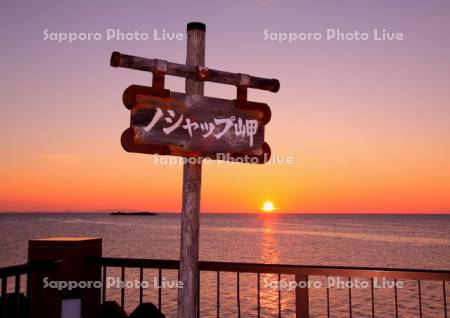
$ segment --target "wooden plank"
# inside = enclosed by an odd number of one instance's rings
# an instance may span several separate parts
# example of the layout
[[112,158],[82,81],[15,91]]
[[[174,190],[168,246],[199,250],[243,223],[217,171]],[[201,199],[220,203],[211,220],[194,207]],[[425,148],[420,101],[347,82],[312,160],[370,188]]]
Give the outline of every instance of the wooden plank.
[[270,119],[270,109],[266,104],[244,101],[229,100],[196,95],[190,96],[182,93],[170,92],[168,97],[154,95],[151,87],[132,85],[124,92],[123,99],[125,105],[131,109],[131,126],[135,133],[134,142],[138,144],[173,145],[180,147],[185,151],[192,152],[199,152],[204,154],[237,152],[257,155],[264,142],[264,126]]
[[131,153],[152,154],[186,157],[200,157],[209,158],[213,160],[217,160],[258,164],[263,164],[269,161],[271,156],[271,150],[269,145],[265,142],[260,149],[256,151],[256,154],[249,154],[234,152],[226,155],[220,154],[203,154],[196,152],[185,151],[181,148],[177,146],[146,144],[138,144],[134,142],[134,132],[132,128],[128,128],[121,134],[121,143],[124,150]]
[[230,85],[241,86],[274,92],[278,92],[281,83],[276,79],[270,79],[247,75],[246,74],[234,73],[201,67],[194,65],[185,65],[151,58],[147,58],[122,54],[119,52],[112,52],[110,65],[114,67],[120,67],[156,73],[156,64],[162,64],[166,66],[166,74],[173,76],[184,77],[188,79],[199,81],[208,81]]
[[[199,268],[198,270],[199,256],[200,200],[201,195],[202,167],[201,162],[193,163],[186,162],[183,166],[182,211],[180,253],[180,267],[179,272],[183,287],[179,292],[178,309],[178,318],[196,318],[199,301]],[[187,64],[204,66],[205,61],[205,31],[206,25],[196,22],[187,24]],[[204,83],[188,79],[186,82],[186,95],[202,96],[204,92]]]

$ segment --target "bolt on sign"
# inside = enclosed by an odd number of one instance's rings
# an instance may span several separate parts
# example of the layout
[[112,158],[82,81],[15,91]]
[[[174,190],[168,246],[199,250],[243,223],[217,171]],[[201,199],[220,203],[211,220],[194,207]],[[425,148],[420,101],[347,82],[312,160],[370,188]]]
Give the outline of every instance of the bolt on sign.
[[[252,162],[264,163],[269,160],[271,151],[269,146],[264,140],[265,125],[270,121],[271,113],[268,104],[247,101],[247,87],[277,92],[279,88],[279,80],[267,79],[209,69],[205,67],[179,64],[156,59],[150,59],[113,52],[111,59],[111,66],[152,72],[153,76],[152,87],[133,85],[129,86],[123,94],[123,103],[131,112],[130,127],[122,135],[121,142],[125,150],[130,152],[191,157],[206,157],[217,159],[219,154],[231,154],[225,158],[235,159],[239,157],[256,158]],[[237,98],[232,100],[173,92],[164,88],[165,75],[179,76],[200,81],[209,81],[233,85],[237,86]]]

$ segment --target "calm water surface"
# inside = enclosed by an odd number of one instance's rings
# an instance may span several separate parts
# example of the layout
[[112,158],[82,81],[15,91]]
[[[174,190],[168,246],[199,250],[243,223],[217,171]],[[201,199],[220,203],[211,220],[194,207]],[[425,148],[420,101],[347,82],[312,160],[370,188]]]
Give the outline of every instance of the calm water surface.
[[[201,218],[200,256],[201,260],[270,263],[384,267],[450,269],[450,216],[424,215],[224,215],[203,214]],[[175,214],[162,214],[151,217],[116,217],[105,214],[0,214],[0,266],[12,265],[26,261],[28,239],[52,236],[90,236],[103,238],[103,255],[115,257],[179,259],[180,216]],[[221,273],[221,316],[236,317],[236,274]],[[442,308],[443,304],[442,287],[434,283],[424,282],[424,317],[443,317]],[[256,316],[256,276],[249,274],[241,274],[241,297],[243,317]],[[201,312],[204,317],[215,315],[216,273],[204,273],[201,282]],[[407,286],[399,292],[400,317],[414,317],[419,312],[416,297],[417,285],[413,282],[405,282]],[[278,312],[278,291],[261,284],[262,317],[272,317]],[[394,317],[392,290],[376,290],[375,300],[377,317]],[[355,290],[353,304],[353,317],[370,317],[370,290]],[[331,289],[332,317],[348,317],[347,291],[343,289]],[[310,292],[312,317],[326,317],[326,290],[314,289]],[[163,292],[163,310],[168,317],[174,317],[176,290],[166,288]],[[283,317],[293,316],[294,302],[293,291],[282,291]],[[126,290],[127,309],[131,310],[137,303],[137,290]],[[145,291],[146,299],[155,303],[157,294],[153,288]],[[175,271],[165,271],[163,276],[169,280],[178,278]],[[145,270],[145,279],[152,282],[156,272]],[[138,271],[127,270],[127,279],[138,278]],[[272,281],[278,279],[269,275],[261,275],[262,281]],[[108,296],[112,299],[118,299],[117,290],[111,289]],[[107,276],[118,276],[118,272],[110,270]],[[293,280],[287,275],[284,280]]]

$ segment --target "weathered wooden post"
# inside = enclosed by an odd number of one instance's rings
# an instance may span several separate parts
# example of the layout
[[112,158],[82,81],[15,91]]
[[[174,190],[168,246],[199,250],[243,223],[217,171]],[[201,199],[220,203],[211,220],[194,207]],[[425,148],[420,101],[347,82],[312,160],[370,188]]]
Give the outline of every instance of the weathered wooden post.
[[[202,162],[189,163],[188,161],[184,163],[183,172],[182,216],[181,229],[180,262],[180,278],[183,283],[183,288],[179,290],[178,311],[178,318],[195,318],[197,314],[199,279],[198,271],[199,249],[199,217],[200,207]],[[205,36],[206,26],[202,23],[192,22],[187,25],[187,54],[186,65],[192,65],[205,66]],[[186,95],[204,95],[204,82],[194,80],[190,79],[186,79]]]
[[[266,163],[270,158],[271,151],[269,146],[264,140],[265,125],[270,121],[271,111],[267,104],[247,100],[247,89],[252,88],[276,92],[280,89],[279,80],[257,77],[240,73],[233,73],[205,67],[205,24],[197,22],[187,24],[187,63],[183,64],[113,52],[109,65],[114,66],[149,72],[153,74],[151,87],[136,85],[129,86],[123,93],[123,103],[130,111],[130,126],[122,133],[121,144],[126,151],[134,153],[153,154],[185,157],[183,175],[182,215],[180,257],[180,278],[183,283],[183,288],[179,290],[178,311],[178,318],[195,318],[198,310],[199,273],[198,269],[199,249],[199,221],[201,182],[201,158],[257,164]],[[204,96],[204,81],[236,86],[237,90],[236,99],[232,100]],[[173,92],[164,87],[166,74],[186,78],[186,93]]]
[[[309,316],[309,291],[307,287],[303,287],[297,286],[295,289],[296,317],[297,318],[308,318]],[[307,284],[308,280],[308,276],[306,275],[296,274],[295,277],[295,281],[298,283],[296,284],[303,283]]]

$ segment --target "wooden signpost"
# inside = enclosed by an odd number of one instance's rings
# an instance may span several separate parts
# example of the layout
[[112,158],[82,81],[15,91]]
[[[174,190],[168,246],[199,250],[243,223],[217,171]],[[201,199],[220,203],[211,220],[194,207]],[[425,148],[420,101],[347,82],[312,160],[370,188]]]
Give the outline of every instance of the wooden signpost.
[[264,126],[270,119],[270,109],[266,104],[243,101],[234,101],[216,98],[170,92],[166,98],[153,93],[152,88],[134,85],[125,90],[123,99],[125,104],[131,111],[131,127],[134,132],[134,142],[140,144],[174,145],[186,151],[196,152],[204,154],[238,152],[256,154],[260,151],[264,141]]
[[[173,63],[162,60],[139,57],[113,52],[111,59],[111,66],[151,72],[153,76],[152,87],[132,85],[123,93],[123,103],[131,112],[130,127],[122,133],[121,141],[123,148],[129,152],[190,157],[205,157],[218,159],[217,154],[228,154],[228,158],[237,158],[245,156],[256,160],[243,162],[265,163],[270,157],[270,147],[264,140],[265,126],[271,119],[270,108],[266,104],[247,101],[247,89],[252,88],[278,92],[280,85],[277,79],[269,79],[205,68],[205,35],[206,27],[203,23],[193,22],[187,25],[187,55],[186,64]],[[198,263],[199,245],[199,221],[201,182],[201,161],[193,163],[184,162],[180,259],[180,277],[184,287],[179,290],[178,318],[197,318],[199,281]],[[234,101],[204,96],[204,81],[233,85],[237,87],[237,97]],[[164,87],[165,75],[177,76],[186,78],[186,93],[171,92]]]

